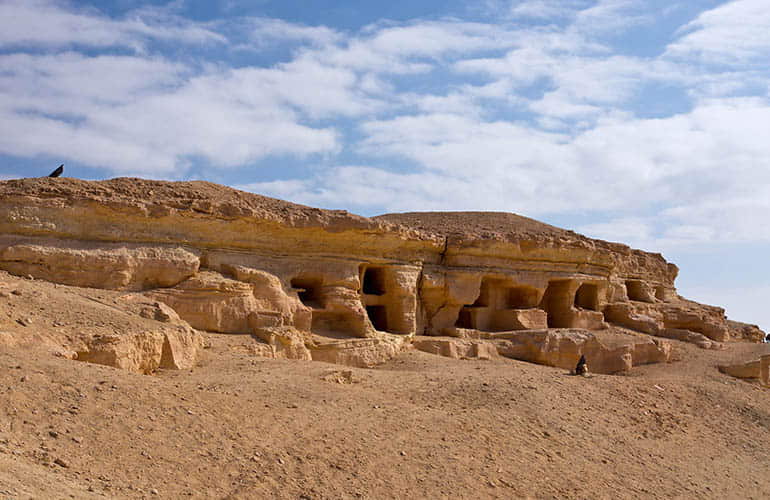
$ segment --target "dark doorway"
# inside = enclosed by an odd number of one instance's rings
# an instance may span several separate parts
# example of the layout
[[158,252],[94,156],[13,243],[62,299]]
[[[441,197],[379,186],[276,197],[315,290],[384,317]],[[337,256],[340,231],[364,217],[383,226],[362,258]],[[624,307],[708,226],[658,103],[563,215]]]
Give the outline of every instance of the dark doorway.
[[455,325],[457,328],[470,329],[474,329],[471,312],[468,306],[463,306],[459,312],[458,318]]
[[549,328],[568,328],[572,326],[572,307],[576,298],[571,292],[573,284],[568,280],[550,281],[541,302],[541,308],[547,312],[547,322]]
[[372,306],[366,306],[366,310],[369,318],[374,328],[379,331],[387,331],[388,328],[387,313],[385,306],[379,305],[374,305]]
[[291,286],[298,290],[298,296],[301,302],[305,305],[312,308],[323,308],[320,291],[322,282],[320,278],[304,277],[296,277],[291,280]]
[[575,306],[585,309],[593,310],[595,311],[599,309],[598,298],[598,286],[594,284],[582,284],[577,290],[575,298]]
[[629,300],[633,301],[650,302],[649,298],[645,290],[642,280],[627,280],[626,283],[627,295]]

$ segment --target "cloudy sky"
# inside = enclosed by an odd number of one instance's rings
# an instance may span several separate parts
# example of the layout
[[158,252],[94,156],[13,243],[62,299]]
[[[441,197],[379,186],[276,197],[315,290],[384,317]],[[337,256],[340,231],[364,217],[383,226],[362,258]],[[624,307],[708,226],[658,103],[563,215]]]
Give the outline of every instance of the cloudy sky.
[[766,0],[440,0],[369,2],[342,0],[111,0],[0,0],[0,178],[43,176],[63,161],[68,176],[92,179],[131,176],[178,180],[203,179],[314,206],[345,209],[365,215],[415,210],[487,210],[515,212],[587,234],[662,253],[680,266],[679,291],[694,299],[726,306],[731,317],[770,327],[770,8]]

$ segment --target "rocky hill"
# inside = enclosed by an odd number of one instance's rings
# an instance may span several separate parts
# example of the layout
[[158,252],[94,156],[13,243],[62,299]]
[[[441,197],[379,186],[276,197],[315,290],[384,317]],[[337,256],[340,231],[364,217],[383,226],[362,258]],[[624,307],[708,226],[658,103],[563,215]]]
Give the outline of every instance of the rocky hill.
[[[0,346],[8,398],[2,409],[9,425],[0,428],[0,461],[17,473],[0,475],[0,494],[51,496],[51,472],[71,472],[65,482],[75,497],[87,497],[90,489],[118,496],[408,496],[416,485],[393,471],[384,472],[372,453],[379,447],[393,454],[387,467],[400,467],[435,495],[462,496],[481,488],[491,497],[530,496],[584,497],[616,487],[629,496],[651,493],[643,477],[650,469],[664,477],[660,495],[708,496],[736,481],[724,480],[711,490],[674,479],[663,467],[637,470],[638,483],[626,485],[619,469],[615,481],[596,491],[575,483],[582,476],[565,472],[570,467],[597,473],[642,459],[633,435],[623,438],[637,459],[608,452],[612,436],[627,425],[645,439],[675,437],[681,446],[695,437],[686,431],[687,424],[711,439],[716,434],[702,418],[745,419],[734,439],[749,439],[751,432],[768,433],[770,407],[760,387],[768,384],[770,358],[758,327],[727,320],[722,308],[695,303],[676,294],[677,268],[659,255],[593,239],[509,213],[409,213],[366,218],[342,211],[325,211],[203,182],[160,182],[126,178],[92,182],[69,178],[0,181]],[[238,434],[255,441],[259,432],[241,426],[239,411],[253,419],[288,419],[270,443],[284,452],[238,443]],[[510,451],[507,446],[526,446],[517,468],[532,466],[542,456],[553,484],[513,471],[500,463]],[[580,441],[594,436],[584,426],[610,425],[597,449],[581,449]],[[171,474],[179,484],[161,487],[140,471],[148,459],[155,474]],[[177,438],[168,441],[162,435],[193,424],[197,446]],[[446,474],[458,466],[467,474],[446,483],[434,482],[430,463]],[[563,378],[583,354],[593,378]],[[481,438],[500,472],[493,473],[483,463],[484,451],[468,441]],[[321,426],[308,434],[316,444],[290,438],[300,426]],[[400,437],[399,419],[408,420],[419,445]],[[350,399],[343,435],[329,429]],[[499,435],[515,422],[532,440]],[[748,481],[753,475],[722,462],[721,469]],[[110,459],[99,445],[113,438],[120,448]],[[746,450],[736,460],[766,459],[766,451]],[[603,374],[647,374],[654,383]],[[148,399],[120,393],[127,384],[131,391],[158,393]],[[429,436],[430,420],[440,421],[441,439]],[[731,442],[716,447],[725,456],[738,457]],[[684,464],[698,480],[710,481],[704,471],[693,471],[696,462]],[[739,413],[724,413],[718,401],[729,399]],[[139,461],[114,474],[104,467]],[[203,477],[208,473],[225,474],[210,486]],[[190,461],[171,448],[184,448],[196,459]],[[82,410],[99,425],[86,424],[78,416]],[[116,427],[120,420],[148,431]],[[326,478],[332,486],[313,485],[314,478]],[[311,411],[289,411],[311,401]],[[277,392],[265,393],[260,384],[273,384]],[[384,390],[391,383],[404,384],[403,390]],[[226,450],[214,447],[216,441],[230,443]],[[691,383],[686,392],[669,386]],[[601,405],[604,417],[588,411]],[[474,421],[481,434],[469,432]]]
[[[254,335],[263,342],[254,347],[265,356],[318,360],[370,367],[411,346],[452,356],[502,356],[569,368],[583,354],[590,355],[593,371],[604,373],[626,371],[635,365],[669,360],[671,347],[659,338],[683,339],[705,348],[720,348],[732,335],[722,309],[686,301],[677,295],[674,284],[677,268],[661,256],[586,237],[510,213],[429,213],[391,214],[370,219],[345,213],[311,208],[203,182],[163,182],[124,178],[98,182],[42,178],[0,182],[0,270],[57,284],[127,292],[115,299],[118,309],[168,323],[152,343],[129,328],[119,328],[107,338],[50,339],[68,357],[150,372],[164,363],[181,368],[193,367],[201,342],[197,331]],[[732,336],[760,335],[734,326]]]

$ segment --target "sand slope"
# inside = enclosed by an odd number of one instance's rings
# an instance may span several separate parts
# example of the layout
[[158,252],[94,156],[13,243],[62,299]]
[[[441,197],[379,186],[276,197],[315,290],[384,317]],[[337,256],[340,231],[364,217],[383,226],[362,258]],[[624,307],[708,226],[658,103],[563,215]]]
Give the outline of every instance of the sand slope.
[[[461,361],[410,351],[375,369],[357,369],[316,362],[269,360],[251,355],[254,339],[248,335],[205,334],[210,345],[199,366],[190,371],[159,371],[150,376],[54,357],[48,346],[0,346],[0,495],[4,498],[185,498],[678,498],[768,498],[770,491],[770,390],[718,373],[716,363],[751,359],[770,350],[767,345],[736,342],[723,351],[706,350],[674,341],[678,362],[634,368],[628,376],[573,377],[563,370],[509,360]],[[7,304],[16,298],[0,298],[0,329],[20,327],[43,336],[53,322],[59,292],[73,294],[73,288],[9,277],[6,281],[23,284],[27,298],[44,291],[48,307],[29,310]],[[85,323],[110,322],[107,311],[99,309],[98,317],[84,308],[79,319]],[[18,325],[16,315],[34,314],[34,322],[25,328]]]

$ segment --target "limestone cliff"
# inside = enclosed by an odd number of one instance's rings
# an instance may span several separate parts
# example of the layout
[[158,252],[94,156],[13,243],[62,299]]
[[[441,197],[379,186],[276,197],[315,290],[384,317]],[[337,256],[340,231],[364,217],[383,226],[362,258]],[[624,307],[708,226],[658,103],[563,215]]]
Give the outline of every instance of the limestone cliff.
[[[674,283],[678,270],[660,255],[586,237],[513,214],[479,212],[390,214],[372,218],[302,206],[205,182],[164,182],[122,178],[99,182],[46,178],[0,181],[0,270],[67,285],[139,292],[172,308],[184,322],[201,331],[253,334],[264,343],[263,355],[369,365],[383,360],[412,343],[415,336],[481,339],[495,333],[506,333],[490,340],[499,354],[559,366],[572,365],[585,350],[599,360],[616,351],[624,360],[596,361],[597,370],[611,372],[645,362],[666,360],[671,347],[659,340],[651,344],[647,335],[690,341],[712,349],[731,339],[723,309],[686,301],[677,295]],[[633,338],[621,349],[599,339],[598,330]]]

